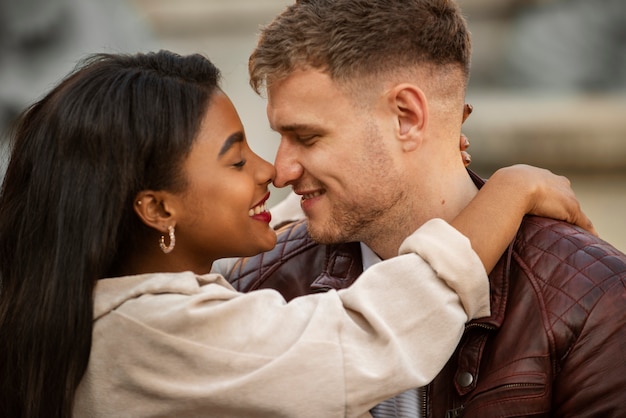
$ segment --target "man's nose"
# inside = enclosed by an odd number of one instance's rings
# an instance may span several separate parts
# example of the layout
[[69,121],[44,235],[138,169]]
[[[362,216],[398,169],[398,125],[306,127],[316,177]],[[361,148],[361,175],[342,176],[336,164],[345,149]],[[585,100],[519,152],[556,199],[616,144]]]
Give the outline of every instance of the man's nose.
[[290,184],[292,184],[302,176],[303,171],[303,167],[298,157],[298,154],[293,146],[287,140],[282,140],[277,151],[275,162],[276,176],[274,181],[274,185],[279,188],[285,187]]

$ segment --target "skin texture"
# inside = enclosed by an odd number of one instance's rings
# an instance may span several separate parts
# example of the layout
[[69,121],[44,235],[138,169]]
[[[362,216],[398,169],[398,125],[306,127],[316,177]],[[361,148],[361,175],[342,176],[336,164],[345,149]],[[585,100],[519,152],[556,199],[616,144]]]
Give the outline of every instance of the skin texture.
[[[491,268],[515,232],[525,213],[549,216],[575,223],[595,233],[591,223],[581,210],[567,179],[544,170],[520,165],[499,170],[492,178],[481,199],[472,203],[478,192],[466,171],[466,160],[459,157],[459,146],[463,151],[468,146],[459,130],[471,111],[460,99],[440,98],[433,91],[429,96],[414,83],[387,83],[365,107],[321,70],[297,70],[269,87],[267,113],[271,127],[281,135],[275,162],[277,172],[275,182],[278,187],[292,186],[295,193],[302,196],[301,206],[309,221],[308,226],[311,237],[322,244],[362,241],[383,258],[393,257],[406,234],[433,217],[442,218],[472,238],[474,248],[482,258],[487,269]],[[502,231],[497,239],[488,231]],[[475,219],[490,219],[490,223],[475,222]],[[484,218],[488,210],[492,215]]]
[[[390,218],[395,209],[404,206],[399,204],[404,198],[401,190],[386,186],[398,175],[392,152],[381,136],[379,126],[356,110],[349,99],[340,91],[336,89],[325,75],[315,72],[298,72],[277,86],[276,94],[269,93],[268,115],[271,126],[282,135],[275,162],[280,175],[274,180],[277,187],[292,186],[297,194],[303,195],[302,207],[310,222],[310,233],[317,241],[327,243],[345,241],[355,238],[364,241],[377,232],[377,224],[385,213]],[[332,109],[326,105],[333,102]]]
[[[244,254],[251,255],[274,248],[277,236],[269,226],[270,214],[261,207],[252,217],[249,212],[269,198],[268,187],[275,174],[274,167],[257,155],[249,148],[241,121],[230,99],[219,90],[212,98],[198,134],[190,153],[182,166],[187,183],[183,191],[179,193],[146,190],[139,193],[136,200],[135,210],[145,223],[167,235],[167,226],[174,225],[176,233],[176,248],[166,256],[162,254],[147,254],[134,264],[150,271],[191,270],[197,272],[208,272],[214,259]],[[155,266],[162,262],[168,266]],[[157,244],[152,248],[157,251]]]
[[[399,244],[406,235],[427,220],[436,216],[450,221],[465,207],[477,191],[465,171],[465,165],[459,154],[460,125],[465,117],[462,102],[456,117],[457,130],[448,132],[433,129],[429,121],[429,109],[423,91],[409,84],[391,85],[372,100],[371,106],[360,106],[326,74],[317,70],[296,70],[286,78],[273,84],[268,90],[268,117],[271,127],[280,134],[281,140],[275,162],[277,173],[275,184],[279,187],[291,185],[296,193],[304,196],[302,207],[309,220],[310,233],[314,239],[324,243],[362,241],[383,257],[390,257],[396,254]],[[433,182],[425,183],[419,179],[430,172],[441,172]],[[434,146],[440,147],[444,152],[432,152]]]

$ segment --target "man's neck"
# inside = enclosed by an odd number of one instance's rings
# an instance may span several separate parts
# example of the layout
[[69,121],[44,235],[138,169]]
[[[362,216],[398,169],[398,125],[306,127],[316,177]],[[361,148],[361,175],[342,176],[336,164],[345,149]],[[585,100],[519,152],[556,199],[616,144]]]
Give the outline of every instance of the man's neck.
[[[419,195],[409,197],[406,202],[406,207],[394,214],[394,216],[386,220],[384,229],[372,234],[364,243],[382,259],[387,259],[398,255],[399,247],[405,239],[427,221],[434,218],[440,218],[448,222],[452,221],[465,207],[471,201],[478,191],[476,186],[466,171],[463,175],[445,185],[439,184],[435,192],[431,193],[430,197],[426,199]],[[435,202],[424,205],[424,201]]]

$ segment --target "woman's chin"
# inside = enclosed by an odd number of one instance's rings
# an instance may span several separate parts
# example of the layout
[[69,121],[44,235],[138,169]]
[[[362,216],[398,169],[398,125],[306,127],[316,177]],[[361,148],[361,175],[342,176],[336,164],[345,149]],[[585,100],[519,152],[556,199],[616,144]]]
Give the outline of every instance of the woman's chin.
[[269,251],[271,250],[276,246],[277,238],[275,231],[272,229],[270,229],[267,234],[267,238],[260,242],[260,249],[257,253],[257,254],[263,252]]
[[274,230],[270,228],[262,237],[257,237],[254,243],[254,246],[250,246],[240,254],[237,256],[242,257],[247,257],[254,256],[261,253],[272,250],[276,246],[277,238],[276,234]]

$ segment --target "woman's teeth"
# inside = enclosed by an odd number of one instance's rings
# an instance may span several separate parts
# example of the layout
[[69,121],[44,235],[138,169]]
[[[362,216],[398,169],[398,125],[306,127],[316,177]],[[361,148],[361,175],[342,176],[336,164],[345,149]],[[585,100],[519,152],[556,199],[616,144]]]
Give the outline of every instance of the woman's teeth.
[[249,210],[248,214],[250,217],[267,211],[265,202]]

